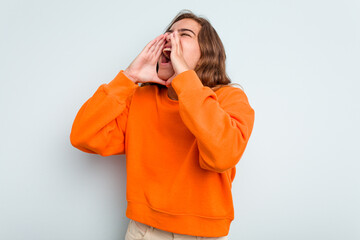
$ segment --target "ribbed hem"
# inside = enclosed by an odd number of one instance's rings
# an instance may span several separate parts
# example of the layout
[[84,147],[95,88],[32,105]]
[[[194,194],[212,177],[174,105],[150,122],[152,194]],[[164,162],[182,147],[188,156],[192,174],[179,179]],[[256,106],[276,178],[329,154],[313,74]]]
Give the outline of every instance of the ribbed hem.
[[194,70],[188,70],[179,74],[173,79],[171,84],[172,86],[175,90],[178,95],[181,95],[185,90],[185,92],[190,90],[195,91],[195,92],[204,87],[201,81]]
[[188,70],[179,74],[172,80],[171,84],[178,96],[180,102],[189,102],[186,104],[191,104],[191,106],[194,101],[199,101],[199,99],[204,99],[209,96],[211,96],[217,99],[217,95],[215,93],[212,89],[208,87],[203,85],[197,74],[194,70]]
[[114,79],[107,84],[104,85],[104,89],[107,94],[109,94],[117,96],[127,96],[134,92],[135,89],[139,87],[140,86],[131,80],[125,75],[123,70],[121,70],[115,77]]
[[158,229],[169,232],[194,236],[209,237],[220,237],[227,236],[229,232],[230,225],[232,220],[230,219],[208,218],[191,215],[175,215],[163,212],[153,209],[145,204],[135,202],[131,201],[128,201],[126,216],[130,219],[140,222]]

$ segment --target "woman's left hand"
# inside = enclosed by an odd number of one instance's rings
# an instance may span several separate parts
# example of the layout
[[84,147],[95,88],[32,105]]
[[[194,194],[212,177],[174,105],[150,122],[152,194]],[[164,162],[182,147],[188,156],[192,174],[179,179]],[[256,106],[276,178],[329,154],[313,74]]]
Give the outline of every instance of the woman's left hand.
[[175,74],[166,81],[166,86],[169,86],[174,78],[179,74],[185,71],[190,70],[190,68],[187,64],[183,56],[182,48],[178,33],[179,32],[175,31],[170,35],[171,45],[171,53],[170,55],[171,63],[173,67]]

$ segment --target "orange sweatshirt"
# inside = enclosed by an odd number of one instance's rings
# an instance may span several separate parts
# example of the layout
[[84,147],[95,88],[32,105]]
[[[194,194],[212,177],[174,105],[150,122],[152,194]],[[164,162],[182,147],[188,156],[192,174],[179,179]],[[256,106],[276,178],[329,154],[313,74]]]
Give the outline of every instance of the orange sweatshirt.
[[126,154],[127,181],[126,197],[127,203],[126,217],[165,231],[181,234],[208,237],[219,237],[228,235],[230,225],[234,217],[234,212],[231,189],[236,170],[235,166],[239,161],[244,151],[253,128],[254,120],[254,112],[244,92],[239,88],[227,86],[214,91],[208,87],[204,86],[194,70],[189,70],[179,74],[172,80],[172,85],[178,96],[178,101],[170,99],[167,95],[167,88],[154,85],[140,86],[128,79],[122,69],[110,83],[101,85],[92,96],[82,106],[76,116],[71,130],[70,139],[72,145],[82,151],[103,156]]

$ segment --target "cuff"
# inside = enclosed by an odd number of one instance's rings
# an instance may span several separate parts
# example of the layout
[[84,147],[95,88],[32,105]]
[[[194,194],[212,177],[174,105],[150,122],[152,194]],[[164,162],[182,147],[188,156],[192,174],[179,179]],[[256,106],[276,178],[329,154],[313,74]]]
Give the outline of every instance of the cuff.
[[171,84],[174,89],[179,97],[182,93],[186,92],[190,93],[191,92],[196,92],[203,88],[204,86],[194,70],[188,70],[179,74],[172,80]]
[[105,84],[105,89],[108,94],[112,94],[117,95],[126,93],[130,93],[129,94],[138,87],[140,86],[131,80],[124,74],[124,70],[121,70],[112,81],[107,84]]

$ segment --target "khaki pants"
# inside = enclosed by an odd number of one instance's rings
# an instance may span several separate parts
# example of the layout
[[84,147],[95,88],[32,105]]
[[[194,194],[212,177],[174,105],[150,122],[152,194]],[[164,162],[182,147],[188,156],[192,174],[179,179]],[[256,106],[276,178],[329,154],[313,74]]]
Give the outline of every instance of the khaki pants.
[[125,240],[229,240],[227,236],[221,237],[203,237],[186,235],[173,233],[161,230],[145,224],[130,219],[130,220],[127,231],[125,236]]

